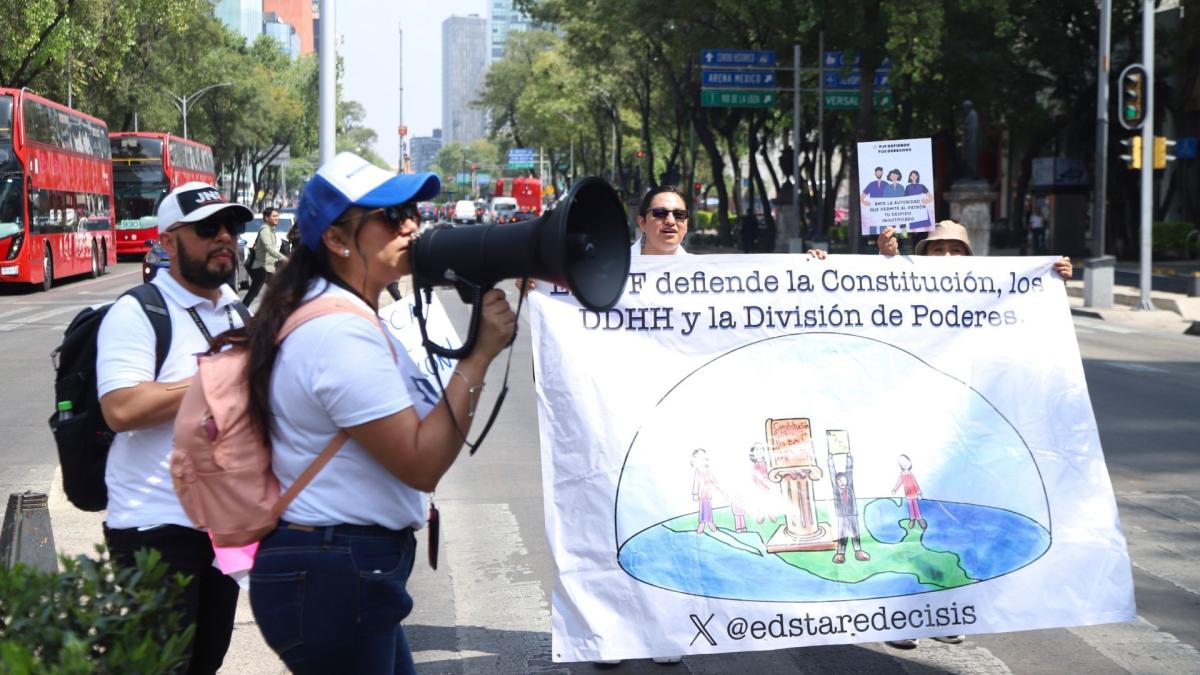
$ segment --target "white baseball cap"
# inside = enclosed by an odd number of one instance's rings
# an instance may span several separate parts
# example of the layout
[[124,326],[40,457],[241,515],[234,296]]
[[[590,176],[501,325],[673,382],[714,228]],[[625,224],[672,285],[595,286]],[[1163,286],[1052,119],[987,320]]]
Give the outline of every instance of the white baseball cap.
[[253,212],[248,208],[240,204],[228,202],[217,188],[205,183],[196,181],[184,184],[174,189],[162,199],[157,210],[158,231],[163,234],[177,224],[197,222],[223,210],[229,209],[244,223],[253,219]]

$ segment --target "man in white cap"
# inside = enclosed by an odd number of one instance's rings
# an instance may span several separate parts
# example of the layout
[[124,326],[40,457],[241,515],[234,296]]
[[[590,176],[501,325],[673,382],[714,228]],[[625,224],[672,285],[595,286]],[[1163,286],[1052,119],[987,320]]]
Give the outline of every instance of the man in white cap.
[[243,205],[228,203],[214,186],[194,181],[172,190],[157,207],[159,240],[170,256],[171,268],[149,282],[161,293],[170,318],[169,338],[154,329],[147,314],[133,297],[122,296],[109,308],[98,333],[97,379],[99,400],[105,420],[116,434],[110,449],[105,476],[108,493],[105,539],[114,561],[120,566],[135,567],[134,553],[143,548],[157,549],[172,573],[179,572],[191,577],[177,611],[183,612],[183,625],[196,624],[185,673],[216,673],[230,642],[238,593],[237,583],[213,566],[213,549],[206,531],[195,529],[174,493],[167,463],[173,442],[174,417],[197,364],[195,354],[209,350],[213,336],[243,325],[250,315],[226,282],[237,263],[237,238],[254,214]]

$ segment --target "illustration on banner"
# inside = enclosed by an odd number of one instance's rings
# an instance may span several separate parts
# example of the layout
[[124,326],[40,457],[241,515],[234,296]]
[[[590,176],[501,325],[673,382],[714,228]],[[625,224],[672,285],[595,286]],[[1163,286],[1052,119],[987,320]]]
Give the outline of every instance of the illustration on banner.
[[806,333],[767,339],[724,354],[686,377],[658,403],[630,446],[620,478],[616,507],[618,562],[625,572],[646,584],[694,595],[730,599],[796,602],[878,598],[952,589],[986,581],[1022,568],[1042,556],[1052,543],[1048,496],[1031,452],[1014,427],[976,390],[897,347],[868,338],[834,333]]

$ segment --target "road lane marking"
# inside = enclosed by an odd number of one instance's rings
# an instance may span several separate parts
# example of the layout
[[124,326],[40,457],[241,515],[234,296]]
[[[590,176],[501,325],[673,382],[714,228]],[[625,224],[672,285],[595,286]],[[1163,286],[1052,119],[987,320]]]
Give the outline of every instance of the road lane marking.
[[1135,333],[1135,330],[1110,325],[1094,320],[1076,317],[1074,322],[1077,330],[1082,329],[1089,331],[1100,331],[1118,334],[1128,334]]
[[1139,615],[1134,622],[1071,628],[1067,629],[1104,656],[1131,673],[1163,675],[1188,672],[1200,672],[1200,653],[1193,647],[1162,631]]
[[17,318],[11,321],[0,322],[0,332],[5,332],[32,325],[37,323],[45,319],[69,312],[76,312],[82,307],[70,306],[61,306],[47,311],[27,316]]
[[520,560],[529,553],[521,538],[518,522],[506,504],[484,504],[443,501],[439,503],[442,522],[454,525],[442,528],[443,554],[447,561],[447,573],[453,581],[455,632],[457,636],[456,658],[460,659],[464,674],[562,672],[562,666],[551,663],[550,615],[545,596],[532,570]]
[[1159,374],[1169,372],[1165,369],[1140,363],[1120,361],[1100,361],[1101,364],[1128,371],[1142,373],[1154,373]]

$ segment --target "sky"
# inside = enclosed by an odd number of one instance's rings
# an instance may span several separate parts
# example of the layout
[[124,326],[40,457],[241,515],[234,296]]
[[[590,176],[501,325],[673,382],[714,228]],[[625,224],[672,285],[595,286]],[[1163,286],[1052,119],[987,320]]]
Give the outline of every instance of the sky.
[[403,74],[404,122],[408,128],[409,137],[431,135],[433,129],[441,127],[441,23],[453,14],[463,16],[474,13],[487,18],[487,0],[344,0],[337,3],[337,26],[341,41],[340,53],[343,58],[343,95],[364,105],[366,112],[365,124],[376,131],[378,138],[374,149],[387,161],[396,165],[399,149],[397,130],[399,125],[400,71],[398,42],[399,29],[403,29]]

